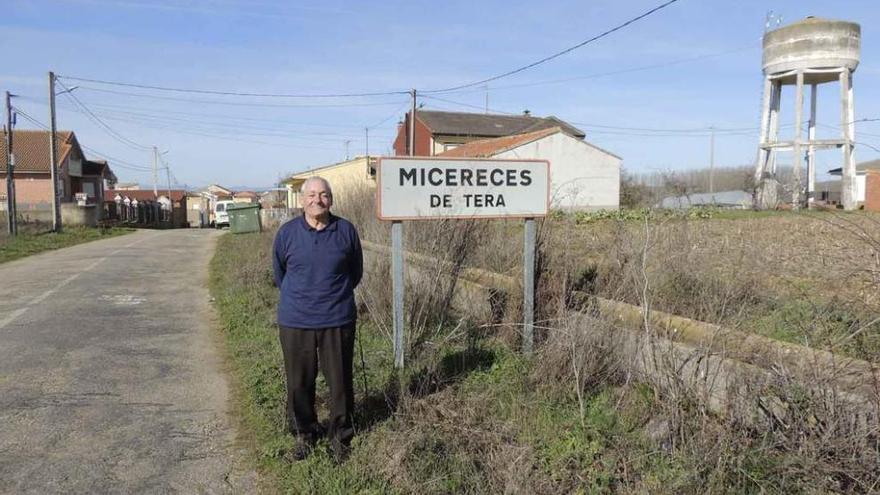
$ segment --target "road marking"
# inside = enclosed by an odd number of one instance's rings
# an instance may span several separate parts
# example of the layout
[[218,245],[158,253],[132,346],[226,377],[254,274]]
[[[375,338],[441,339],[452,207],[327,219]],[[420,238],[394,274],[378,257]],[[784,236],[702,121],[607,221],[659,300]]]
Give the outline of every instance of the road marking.
[[110,302],[118,306],[134,306],[139,305],[146,301],[144,297],[127,294],[121,295],[102,295],[99,299],[102,301]]
[[17,318],[27,310],[27,307],[23,307],[18,309],[14,311],[8,316],[4,319],[0,321],[0,330],[6,327],[6,326]]
[[[27,311],[27,309],[40,303],[84,273],[89,271],[112,256],[139,243],[154,238],[167,232],[151,234],[144,239],[140,239],[131,242],[105,256],[95,261],[83,269],[63,280],[54,287],[46,291],[30,301],[23,307],[16,310],[0,321],[0,331]],[[134,303],[139,305],[141,301]]]

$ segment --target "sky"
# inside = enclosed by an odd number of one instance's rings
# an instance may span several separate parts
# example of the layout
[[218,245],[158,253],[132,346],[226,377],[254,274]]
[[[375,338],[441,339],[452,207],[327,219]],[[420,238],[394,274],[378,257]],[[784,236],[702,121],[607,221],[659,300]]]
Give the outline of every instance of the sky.
[[[880,13],[875,0],[737,0],[680,0],[599,40],[517,74],[458,91],[431,92],[473,83],[522,67],[580,43],[660,5],[664,0],[498,1],[434,1],[110,0],[4,0],[0,39],[4,59],[0,69],[0,89],[14,93],[13,106],[44,126],[48,121],[48,71],[58,73],[57,128],[74,131],[89,158],[108,158],[120,181],[152,184],[153,146],[170,169],[174,185],[194,188],[216,183],[236,188],[269,188],[289,174],[365,154],[390,154],[397,124],[411,104],[406,91],[417,88],[422,109],[517,114],[527,110],[537,116],[554,115],[583,129],[587,140],[623,158],[624,169],[637,173],[704,168],[710,163],[710,126],[715,128],[714,162],[717,167],[753,164],[756,156],[762,87],[761,41],[769,11],[784,25],[810,15],[859,22],[862,27],[862,56],[854,78],[856,119],[880,118]],[[820,138],[839,134],[839,85],[820,86],[818,109]],[[260,97],[173,92],[92,82],[84,79],[149,86],[229,92],[289,95],[391,93],[371,96],[327,98]],[[857,162],[880,157],[880,121],[857,123]],[[841,153],[829,151],[818,154],[819,172],[840,166]],[[783,96],[782,123],[793,121],[793,95],[788,89]],[[22,115],[16,128],[39,128]]]

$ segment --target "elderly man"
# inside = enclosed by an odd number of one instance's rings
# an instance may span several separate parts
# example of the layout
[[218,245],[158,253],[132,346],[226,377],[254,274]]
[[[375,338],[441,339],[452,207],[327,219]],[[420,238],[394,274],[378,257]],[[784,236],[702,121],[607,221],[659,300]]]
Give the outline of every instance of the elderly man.
[[323,178],[311,177],[301,187],[301,203],[304,214],[284,224],[275,235],[273,263],[275,284],[281,290],[277,315],[281,344],[285,363],[287,390],[287,411],[290,431],[298,438],[292,455],[298,460],[306,458],[323,432],[315,411],[315,385],[319,362],[330,393],[330,413],[327,432],[332,452],[337,460],[344,459],[354,432],[352,421],[354,402],[352,370],[356,321],[357,317],[354,290],[361,280],[363,269],[362,249],[357,231],[351,223],[330,213],[333,200],[330,184]]

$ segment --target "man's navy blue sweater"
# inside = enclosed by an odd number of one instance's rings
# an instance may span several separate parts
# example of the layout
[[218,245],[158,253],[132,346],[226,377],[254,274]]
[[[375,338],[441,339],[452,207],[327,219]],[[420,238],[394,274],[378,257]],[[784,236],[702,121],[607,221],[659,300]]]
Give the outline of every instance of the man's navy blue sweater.
[[358,233],[352,224],[344,219],[331,214],[326,227],[319,231],[309,225],[304,216],[300,216],[284,224],[277,233],[274,244],[273,264],[275,284],[281,290],[277,316],[279,326],[295,328],[310,329],[338,327],[356,321],[357,315],[353,290],[361,280],[363,271],[363,255]]

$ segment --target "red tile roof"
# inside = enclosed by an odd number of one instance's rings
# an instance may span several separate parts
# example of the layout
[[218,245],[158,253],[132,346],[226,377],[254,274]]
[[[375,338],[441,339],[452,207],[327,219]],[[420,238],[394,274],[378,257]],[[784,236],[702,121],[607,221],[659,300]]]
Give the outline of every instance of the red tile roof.
[[439,154],[436,156],[449,157],[471,157],[475,158],[484,157],[490,157],[500,153],[537,140],[564,131],[559,127],[553,127],[532,132],[483,140],[473,141]]
[[[16,172],[49,173],[50,169],[49,144],[49,132],[38,130],[14,130],[13,135],[13,150],[15,157]],[[76,137],[72,131],[57,131],[58,146],[56,150],[57,156],[57,163],[61,164],[76,144]],[[4,133],[0,149],[0,169],[4,174],[7,168],[6,155],[6,141]]]

